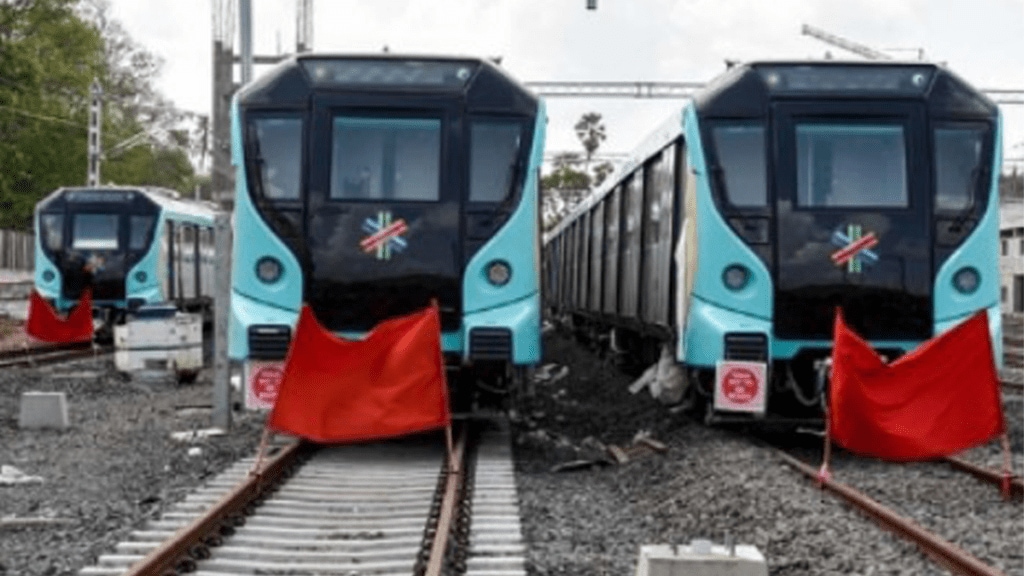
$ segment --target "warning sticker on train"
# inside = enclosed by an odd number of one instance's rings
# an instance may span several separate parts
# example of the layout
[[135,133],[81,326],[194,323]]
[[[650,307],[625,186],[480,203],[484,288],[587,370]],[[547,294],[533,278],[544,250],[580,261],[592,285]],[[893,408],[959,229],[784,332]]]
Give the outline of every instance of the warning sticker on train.
[[245,368],[246,396],[246,408],[257,410],[268,410],[272,408],[276,399],[283,376],[283,362],[277,361],[251,361],[246,363]]
[[379,211],[376,218],[367,218],[363,223],[362,230],[369,235],[360,240],[360,248],[367,253],[375,253],[377,260],[389,260],[393,253],[399,253],[407,247],[407,241],[401,236],[408,231],[407,223],[402,219],[394,220],[390,211]]
[[727,361],[718,361],[716,368],[716,375],[714,401],[714,410],[720,410],[738,412],[761,413],[765,412],[766,384],[766,364],[757,362]]
[[848,224],[844,233],[841,229],[833,232],[831,239],[832,244],[840,249],[832,253],[830,257],[833,263],[842,266],[846,266],[848,273],[862,273],[864,264],[872,264],[878,261],[878,255],[870,249],[878,245],[879,240],[874,232],[863,233],[862,226],[855,224]]

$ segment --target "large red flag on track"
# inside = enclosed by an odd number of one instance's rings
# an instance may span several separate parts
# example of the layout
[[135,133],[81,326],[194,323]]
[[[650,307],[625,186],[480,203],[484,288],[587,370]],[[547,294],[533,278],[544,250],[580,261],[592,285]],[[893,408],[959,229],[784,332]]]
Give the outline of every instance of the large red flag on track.
[[833,361],[829,403],[829,433],[836,443],[855,453],[891,460],[923,460],[951,454],[988,441],[1003,433],[1005,426],[1001,405],[1000,386],[995,366],[986,313],[981,311],[969,319],[890,364],[886,364],[870,346],[846,325],[841,312],[837,312],[835,323]]
[[92,298],[91,289],[87,288],[82,291],[79,302],[65,318],[61,317],[48,302],[37,292],[33,290],[30,296],[27,319],[25,329],[27,334],[36,339],[51,343],[70,343],[87,342],[92,340],[94,332],[92,313]]
[[276,401],[267,423],[268,428],[320,442],[358,441],[396,436],[449,426],[451,420],[441,344],[439,311],[436,304],[420,312],[382,322],[360,342],[338,338],[321,326],[308,306],[303,306],[286,362]]

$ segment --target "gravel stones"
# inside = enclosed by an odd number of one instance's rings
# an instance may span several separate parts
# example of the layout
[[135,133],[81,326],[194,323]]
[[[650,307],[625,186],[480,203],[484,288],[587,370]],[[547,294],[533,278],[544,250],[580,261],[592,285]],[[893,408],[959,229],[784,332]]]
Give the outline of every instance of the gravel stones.
[[[698,537],[721,543],[729,536],[737,543],[756,545],[765,555],[772,575],[837,574],[935,574],[944,572],[910,544],[887,533],[780,462],[771,452],[754,444],[748,436],[697,424],[660,406],[646,394],[630,395],[627,390],[632,378],[613,369],[610,363],[582,350],[568,340],[552,333],[545,340],[545,361],[569,365],[571,375],[550,388],[538,382],[537,395],[522,409],[522,413],[543,412],[544,418],[521,418],[516,427],[517,478],[530,575],[555,575],[633,574],[640,545],[647,543],[687,543]],[[578,471],[554,473],[549,469],[568,459],[563,443],[545,439],[563,439],[578,448],[584,441],[626,445],[641,428],[668,446],[667,454],[634,459],[622,466],[593,467]],[[991,503],[1007,518],[1015,516],[1018,552],[1024,529],[1020,504]],[[1003,566],[1011,575],[1024,574],[1024,568],[1001,546],[996,546],[1008,561]],[[1015,540],[1004,532],[991,536],[975,533],[974,539],[999,539],[1010,548]],[[898,484],[906,480],[876,469],[882,483]],[[860,485],[845,467],[835,471],[837,479]],[[974,552],[973,544],[956,541],[960,531],[945,536]],[[989,500],[998,499],[998,490],[985,485]],[[978,524],[966,524],[963,530],[979,530]],[[561,414],[566,418],[558,423],[553,414]],[[807,459],[821,458],[819,450]],[[850,471],[863,465],[850,463]]]
[[[0,518],[20,520],[0,527],[0,576],[71,575],[114,547],[125,535],[185,496],[192,489],[239,458],[253,453],[262,428],[262,418],[248,414],[237,415],[231,434],[188,443],[171,440],[172,432],[208,427],[210,420],[209,412],[178,413],[176,406],[211,404],[212,386],[207,380],[188,386],[124,382],[103,359],[37,368],[0,371],[0,462],[42,479],[41,483],[0,487]],[[68,430],[20,430],[17,425],[18,403],[22,391],[59,391],[67,394],[70,425]],[[202,447],[201,453],[191,457],[187,454],[191,447]],[[82,373],[88,377],[60,376]]]

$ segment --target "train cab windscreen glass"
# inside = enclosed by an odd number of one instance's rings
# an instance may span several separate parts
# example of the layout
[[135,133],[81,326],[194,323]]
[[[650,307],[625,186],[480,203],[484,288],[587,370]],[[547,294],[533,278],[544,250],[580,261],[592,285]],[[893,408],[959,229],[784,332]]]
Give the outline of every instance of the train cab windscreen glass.
[[407,201],[438,201],[440,196],[441,121],[437,119],[409,119],[357,117],[336,117],[334,121],[330,196],[331,200],[384,200]]
[[738,207],[763,207],[767,204],[764,129],[762,125],[728,125],[716,126],[713,130],[714,143],[717,154],[719,167],[724,173],[724,181],[719,181],[720,185],[724,185],[725,197],[731,205]]
[[471,162],[469,199],[473,202],[499,202],[511,194],[511,187],[515,184],[517,163],[522,139],[522,130],[520,124],[511,122],[477,121],[471,124]]
[[957,210],[968,208],[972,202],[981,165],[982,153],[983,130],[979,128],[937,128],[934,133],[935,168],[936,182],[936,209]]
[[298,118],[259,118],[252,123],[255,130],[257,148],[256,153],[262,194],[264,198],[271,200],[297,200],[300,195],[301,174],[302,120]]
[[119,216],[115,214],[76,214],[74,219],[72,248],[90,250],[115,250],[119,247],[118,236],[118,226]]
[[61,214],[42,214],[40,220],[42,231],[42,235],[47,249],[53,251],[60,251],[63,247],[63,234],[64,216]]
[[853,207],[904,208],[908,206],[908,194],[906,148],[903,127],[898,125],[829,124],[805,124],[796,126],[797,183],[798,205],[802,207],[830,208],[837,207]]
[[129,250],[142,250],[146,248],[155,220],[153,216],[132,216],[130,219],[130,227]]

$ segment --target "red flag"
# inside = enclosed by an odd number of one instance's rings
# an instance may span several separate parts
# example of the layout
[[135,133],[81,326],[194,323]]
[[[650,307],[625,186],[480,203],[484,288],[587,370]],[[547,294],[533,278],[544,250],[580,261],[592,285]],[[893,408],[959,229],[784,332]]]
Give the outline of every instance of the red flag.
[[87,342],[92,340],[94,331],[92,312],[92,298],[91,289],[87,288],[82,293],[79,302],[65,318],[61,317],[48,302],[39,293],[34,290],[30,296],[26,326],[26,333],[33,338],[50,343],[68,343]]
[[395,436],[448,426],[451,420],[440,340],[440,319],[436,304],[426,310],[381,322],[363,341],[350,341],[336,337],[320,326],[309,306],[303,306],[286,362],[276,401],[267,423],[268,428],[320,442],[356,441]]
[[841,312],[836,312],[832,374],[829,403],[830,434],[837,443],[853,452],[890,460],[923,460],[951,454],[988,441],[1003,433],[1005,426],[1001,406],[999,381],[994,363],[986,312],[982,311],[945,333],[926,342],[910,353],[887,365],[870,346],[845,324]]

